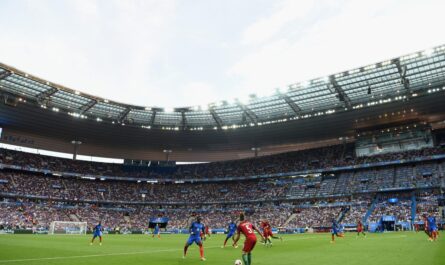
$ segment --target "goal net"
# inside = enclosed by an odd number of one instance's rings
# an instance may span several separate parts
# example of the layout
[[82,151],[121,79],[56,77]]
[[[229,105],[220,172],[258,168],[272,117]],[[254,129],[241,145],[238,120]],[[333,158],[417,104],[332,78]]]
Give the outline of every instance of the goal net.
[[78,222],[58,221],[55,221],[51,222],[50,227],[48,233],[51,234],[65,234],[82,235],[86,234],[87,228],[87,222]]

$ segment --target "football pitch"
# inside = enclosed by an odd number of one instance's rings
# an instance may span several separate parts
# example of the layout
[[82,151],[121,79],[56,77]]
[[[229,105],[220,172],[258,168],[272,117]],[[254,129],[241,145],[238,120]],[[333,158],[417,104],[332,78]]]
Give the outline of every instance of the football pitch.
[[[241,247],[236,249],[231,247],[221,248],[225,235],[213,235],[204,242],[206,261],[200,261],[198,248],[194,246],[190,247],[187,258],[182,260],[182,249],[188,235],[163,235],[161,239],[154,238],[146,235],[105,235],[103,245],[99,246],[97,242],[91,247],[89,243],[90,236],[44,235],[0,235],[0,265],[6,264],[17,265],[47,264],[68,265],[76,264],[91,265],[134,264],[179,265],[197,264],[232,265],[236,259],[241,259]],[[289,264],[316,265],[365,264],[394,265],[399,264],[408,265],[445,264],[445,245],[444,240],[441,236],[437,242],[428,242],[424,233],[405,232],[401,233],[368,234],[367,238],[356,238],[355,234],[349,232],[345,238],[337,238],[335,244],[330,244],[330,234],[322,234],[285,235],[283,242],[276,240],[271,248],[267,248],[259,243],[254,250],[252,265],[285,265]]]

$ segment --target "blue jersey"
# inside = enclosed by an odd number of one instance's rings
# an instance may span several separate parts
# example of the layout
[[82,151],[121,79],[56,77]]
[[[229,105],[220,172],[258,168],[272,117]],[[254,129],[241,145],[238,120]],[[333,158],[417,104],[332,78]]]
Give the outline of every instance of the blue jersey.
[[201,232],[203,233],[205,232],[205,228],[204,224],[196,222],[193,222],[190,227],[189,232],[190,230],[190,236],[193,237],[200,237]]
[[237,229],[237,227],[236,223],[232,222],[230,224],[229,222],[228,231],[227,238],[229,238],[233,236],[234,236],[235,233]]
[[159,231],[159,227],[157,224],[154,228],[154,233],[158,233]]
[[190,230],[190,234],[189,239],[188,239],[186,244],[189,245],[196,243],[196,244],[201,246],[202,242],[201,241],[201,232],[204,233],[205,233],[205,228],[204,224],[196,222],[193,222],[190,227],[189,232]]
[[94,230],[94,233],[100,233],[102,231],[102,227],[99,223],[99,225],[96,225],[93,230]]
[[102,235],[102,226],[99,224],[95,226],[93,230],[93,236],[95,237],[99,236],[100,238]]
[[236,223],[232,222],[230,223],[229,224],[228,229],[228,233],[235,233],[236,229],[237,231],[237,227]]
[[430,231],[435,230],[437,229],[436,222],[436,218],[432,216],[431,216],[427,218],[428,227]]
[[340,232],[340,228],[337,222],[335,221],[333,221],[332,224],[332,234],[336,234]]

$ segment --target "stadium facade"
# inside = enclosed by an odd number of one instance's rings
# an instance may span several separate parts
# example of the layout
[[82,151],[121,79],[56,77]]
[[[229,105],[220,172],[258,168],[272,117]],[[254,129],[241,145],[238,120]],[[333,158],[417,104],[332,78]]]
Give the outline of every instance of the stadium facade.
[[36,77],[4,64],[0,64],[0,89],[4,104],[0,108],[4,136],[3,141],[11,139],[24,146],[63,152],[73,152],[72,140],[83,142],[79,154],[147,160],[165,160],[167,150],[171,150],[169,159],[177,161],[218,161],[252,157],[260,150],[261,155],[272,154],[338,143],[339,138],[354,142],[360,131],[370,131],[381,128],[427,123],[433,128],[442,128],[445,117],[443,105],[445,97],[445,45],[434,48],[410,54],[374,64],[291,85],[287,88],[278,90],[272,96],[266,97],[251,96],[250,102],[226,101],[212,103],[205,107],[179,107],[170,112],[160,107],[152,107],[128,105],[83,93]]
[[[421,214],[442,216],[438,223],[443,225],[443,193],[445,186],[445,45],[436,48],[298,84],[267,98],[252,97],[250,102],[211,104],[207,110],[196,108],[177,108],[171,113],[159,108],[126,105],[78,92],[37,78],[6,65],[0,65],[0,87],[4,103],[0,106],[2,143],[71,153],[73,146],[80,148],[79,154],[125,158],[125,164],[110,164],[64,159],[4,149],[0,149],[0,228],[36,228],[56,230],[55,224],[70,222],[92,225],[102,219],[108,232],[126,230],[141,232],[147,227],[147,218],[169,218],[170,232],[179,232],[186,227],[191,214],[202,214],[207,224],[222,231],[235,212],[248,212],[253,220],[271,219],[272,225],[290,233],[310,229],[327,232],[334,217],[353,230],[359,220],[376,230],[402,230],[424,225]],[[193,165],[175,165],[176,160],[189,161],[224,161]]]

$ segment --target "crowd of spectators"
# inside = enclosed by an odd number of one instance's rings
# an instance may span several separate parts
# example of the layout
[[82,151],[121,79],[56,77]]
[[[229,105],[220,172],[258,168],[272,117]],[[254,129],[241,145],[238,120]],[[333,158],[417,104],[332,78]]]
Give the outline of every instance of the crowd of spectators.
[[0,171],[0,180],[4,181],[0,185],[0,192],[23,196],[36,196],[60,200],[89,201],[149,202],[162,203],[177,203],[185,202],[189,203],[245,201],[254,200],[268,200],[285,197],[289,188],[289,184],[282,183],[278,185],[276,181],[246,181],[240,182],[206,183],[158,184],[152,184],[144,182],[114,181],[105,181],[47,176],[28,172],[18,171]]
[[[155,203],[162,204],[186,202],[190,204],[215,203],[231,203],[243,201],[273,201],[283,199],[319,198],[323,197],[344,196],[404,188],[424,188],[439,187],[443,181],[442,164],[429,162],[431,164],[405,165],[359,170],[342,172],[335,175],[308,176],[295,178],[273,178],[258,180],[190,183],[153,183],[130,181],[121,181],[77,178],[48,175],[20,170],[0,170],[0,193],[23,197],[31,196],[58,200],[124,202]],[[428,168],[432,169],[427,174],[418,168],[423,169]],[[404,175],[396,174],[398,171],[406,173]]]
[[378,222],[382,216],[394,216],[398,222],[409,222],[411,219],[411,200],[401,200],[396,203],[391,203],[387,201],[378,202],[375,209],[369,218],[370,222]]
[[[366,169],[358,169],[323,175],[241,181],[182,183],[157,183],[92,179],[59,176],[32,172],[31,168],[48,169],[58,172],[74,172],[86,175],[153,177],[173,177],[177,179],[246,176],[277,173],[396,160],[409,160],[419,157],[445,153],[443,147],[365,157],[354,157],[348,144],[258,158],[196,165],[176,166],[168,174],[146,169],[128,172],[123,165],[84,162],[36,155],[0,149],[0,163],[27,167],[20,170],[0,169],[0,198],[4,200],[0,205],[0,227],[13,227],[28,228],[37,226],[48,228],[50,221],[85,221],[92,225],[101,221],[110,229],[145,229],[149,217],[162,215],[170,217],[169,228],[187,228],[192,211],[203,216],[206,223],[211,227],[223,228],[239,211],[249,212],[251,220],[258,222],[263,219],[269,219],[274,227],[329,227],[332,219],[342,215],[343,222],[352,224],[363,218],[374,201],[375,207],[368,220],[375,222],[383,215],[393,215],[400,221],[410,221],[412,202],[411,197],[401,196],[399,202],[391,205],[385,196],[374,194],[381,191],[401,188],[418,189],[437,188],[443,181],[445,165],[444,161],[422,162]],[[417,196],[417,217],[422,213],[437,213],[437,194],[428,192]]]
[[[348,226],[356,224],[358,220],[363,220],[374,199],[370,194],[355,198],[337,198],[328,202],[321,200],[312,200],[295,203],[255,203],[228,205],[224,207],[220,205],[174,206],[167,206],[160,208],[155,206],[113,205],[98,205],[86,203],[73,203],[29,200],[25,199],[4,199],[0,204],[0,228],[23,229],[48,229],[52,221],[63,221],[86,222],[90,228],[101,221],[107,231],[147,230],[149,219],[155,217],[169,217],[168,229],[186,229],[195,215],[202,216],[205,224],[214,229],[226,228],[229,222],[236,219],[240,212],[245,212],[250,220],[255,223],[265,220],[270,221],[273,227],[283,229],[306,228],[329,228],[333,219],[341,219],[341,223]],[[383,215],[395,216],[398,222],[411,221],[411,203],[402,195],[396,193],[388,196],[400,197],[399,203],[390,205],[384,198],[379,198],[375,208],[367,222],[378,222]],[[425,213],[439,217],[437,206],[433,204],[436,197],[419,195],[417,210],[416,221],[421,221],[421,215]]]
[[289,225],[292,227],[330,227],[333,219],[341,219],[341,222],[345,224],[356,224],[358,220],[362,220],[371,204],[372,195],[368,194],[364,194],[357,198],[347,197],[326,200],[320,199],[305,202],[304,204],[299,204],[294,211],[294,217],[290,219]]
[[426,215],[431,214],[435,216],[440,216],[439,209],[437,206],[438,204],[438,198],[440,197],[440,193],[436,190],[437,191],[427,192],[423,192],[418,194],[416,200],[416,217],[415,221],[423,221],[423,220],[422,216],[426,214]]
[[284,224],[292,211],[292,205],[288,204],[279,205],[265,204],[234,205],[229,208],[222,208],[213,206],[181,207],[167,207],[160,209],[156,207],[148,206],[127,206],[101,207],[89,204],[73,204],[41,202],[36,202],[29,200],[22,200],[18,201],[10,199],[0,203],[0,228],[28,229],[35,228],[41,228],[48,229],[52,221],[62,221],[87,222],[89,226],[95,226],[100,220],[107,230],[147,230],[149,218],[163,216],[169,218],[168,229],[181,229],[188,228],[193,215],[199,215],[203,217],[203,222],[211,228],[225,228],[232,219],[235,220],[240,212],[247,212],[250,220],[257,223],[265,219],[269,220],[274,227],[278,227]]
[[0,163],[40,169],[44,169],[61,172],[77,173],[86,175],[109,176],[138,177],[143,178],[167,178],[182,179],[237,177],[292,172],[362,164],[398,160],[407,160],[439,154],[445,154],[445,148],[441,146],[397,153],[389,153],[355,158],[353,145],[346,144],[279,154],[247,159],[199,164],[168,166],[163,167],[133,166],[118,164],[112,164],[71,160],[8,150],[0,148]]

